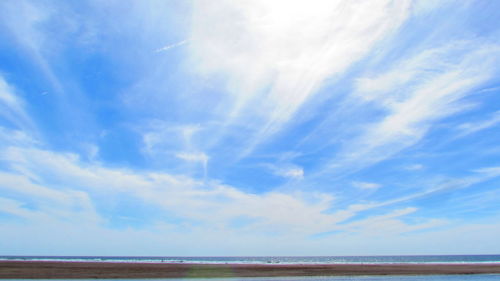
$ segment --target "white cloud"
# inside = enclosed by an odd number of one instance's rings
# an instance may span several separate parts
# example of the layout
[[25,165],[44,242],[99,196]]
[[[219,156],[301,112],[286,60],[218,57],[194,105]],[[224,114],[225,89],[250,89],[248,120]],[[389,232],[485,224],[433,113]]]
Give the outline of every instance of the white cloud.
[[268,165],[273,173],[278,176],[286,178],[298,180],[303,179],[304,175],[304,172],[302,168],[297,166],[283,165]]
[[31,120],[26,112],[24,102],[21,98],[14,93],[14,89],[6,82],[2,76],[0,76],[0,116],[4,117],[10,122],[18,127],[18,129],[32,129],[33,125]]
[[459,125],[457,129],[460,131],[459,136],[460,137],[466,136],[483,130],[488,129],[497,125],[500,124],[500,111],[496,111],[490,118],[481,121],[475,122],[469,122]]
[[186,152],[181,152],[176,154],[176,157],[189,162],[198,162],[204,164],[205,164],[208,162],[209,158],[205,153],[199,152],[190,153]]
[[24,110],[22,105],[18,98],[12,93],[13,91],[10,87],[0,75],[0,100],[5,106],[18,114],[24,115]]
[[192,141],[203,128],[199,125],[176,125],[168,124],[160,120],[152,120],[148,124],[144,125],[145,129],[141,127],[139,130],[142,136],[144,145],[143,152],[149,155],[168,153],[178,153],[179,150],[191,151],[198,150],[197,142]]
[[477,169],[473,171],[477,173],[481,176],[478,177],[484,177],[488,178],[500,176],[500,166],[495,166],[491,167],[485,167],[478,169]]
[[[138,129],[142,136],[143,146],[141,150],[147,156],[156,160],[161,159],[165,161],[169,161],[169,165],[176,168],[183,167],[186,163],[199,164],[203,167],[203,173],[206,179],[207,173],[208,163],[211,157],[201,149],[206,145],[206,139],[201,137],[199,134],[206,129],[199,124],[177,125],[170,124],[160,120],[152,120],[142,127]],[[199,141],[203,139],[205,142]]]
[[409,207],[403,209],[399,209],[386,214],[368,217],[368,218],[343,225],[341,228],[349,232],[370,234],[368,236],[379,236],[386,237],[389,235],[400,234],[423,229],[427,229],[446,224],[446,220],[428,219],[423,222],[415,224],[409,224],[404,222],[400,218],[413,213],[417,211],[417,208]]
[[0,12],[5,23],[8,27],[10,32],[19,45],[26,53],[37,65],[43,73],[46,79],[51,83],[57,94],[62,95],[63,91],[62,84],[55,74],[46,55],[50,45],[56,42],[51,37],[47,36],[41,27],[44,22],[48,21],[57,9],[54,6],[41,4],[35,1],[17,1],[11,2],[5,1],[1,3]]
[[94,160],[99,156],[99,152],[100,150],[98,146],[93,144],[89,144],[85,145],[85,150],[87,151],[88,157],[89,159]]
[[381,186],[380,184],[369,182],[365,182],[356,181],[352,182],[352,185],[357,188],[364,189],[372,189],[372,190],[380,188]]
[[[438,10],[441,7],[448,5],[448,4],[457,5],[458,3],[448,0],[433,1],[423,0],[414,0],[413,3],[412,8],[412,12],[416,15],[424,15],[424,16],[428,13]],[[463,2],[458,4],[463,4],[467,1],[463,1]]]
[[471,105],[460,101],[476,87],[494,76],[497,70],[500,48],[492,45],[479,45],[468,42],[460,41],[437,48],[426,50],[410,58],[404,59],[386,72],[371,77],[359,78],[357,86],[357,90],[353,98],[368,102],[366,106],[375,106],[387,112],[381,120],[366,125],[360,136],[344,146],[339,156],[332,160],[324,172],[330,172],[335,171],[339,173],[360,169],[388,158],[422,139],[431,126],[438,120],[468,109]]
[[180,152],[175,154],[176,157],[185,161],[194,163],[198,163],[202,165],[203,169],[204,176],[206,179],[207,175],[207,168],[209,159],[208,155],[202,152]]
[[404,169],[410,171],[417,171],[421,170],[425,168],[425,166],[421,164],[413,164],[411,165],[405,166]]
[[[311,232],[327,229],[335,223],[336,218],[324,213],[329,207],[332,199],[328,194],[309,195],[311,194],[270,192],[258,195],[243,192],[233,187],[214,183],[204,183],[187,177],[171,175],[163,173],[151,173],[141,174],[126,170],[105,168],[95,163],[89,164],[82,163],[77,155],[56,153],[36,148],[11,147],[1,152],[2,159],[15,172],[0,174],[2,180],[15,179],[23,184],[6,184],[3,188],[9,188],[14,192],[21,192],[27,196],[49,196],[59,198],[58,192],[51,190],[55,187],[63,187],[67,190],[79,190],[91,194],[112,193],[116,196],[128,194],[148,204],[152,204],[165,211],[171,212],[189,221],[193,220],[209,224],[224,226],[232,220],[242,216],[254,218],[256,222],[255,227],[259,229],[274,229],[279,232],[289,230]],[[71,205],[75,201],[62,200]]]
[[41,215],[37,212],[28,210],[22,207],[23,203],[20,202],[15,200],[0,197],[0,212],[11,214],[25,218],[36,219]]
[[[58,190],[54,187],[49,187],[34,183],[41,178],[29,172],[23,175],[4,172],[0,172],[0,190],[12,194],[22,195],[26,200],[22,199],[16,200],[0,197],[2,207],[0,211],[19,216],[32,221],[49,220],[63,220],[77,222],[99,222],[101,219],[97,213],[87,193],[76,189],[68,189]],[[32,207],[25,207],[27,205]],[[18,169],[24,169],[19,167]]]
[[432,184],[427,188],[423,190],[397,198],[388,200],[384,202],[379,202],[372,204],[372,207],[377,207],[386,206],[398,203],[407,202],[441,192],[454,190],[457,189],[464,189],[500,176],[500,167],[495,166],[491,167],[485,167],[474,170],[472,175],[456,178],[446,178],[437,183]]
[[[335,208],[335,197],[325,193],[289,191],[284,192],[274,191],[258,194],[249,193],[233,187],[214,182],[201,182],[185,176],[150,172],[140,173],[124,169],[108,168],[95,163],[85,163],[76,155],[53,152],[30,145],[30,147],[14,146],[1,150],[1,161],[9,167],[9,171],[0,172],[0,188],[12,194],[20,194],[37,202],[32,208],[25,208],[25,199],[0,198],[0,211],[25,219],[24,228],[39,229],[53,229],[62,228],[74,234],[82,243],[95,243],[93,235],[104,237],[119,237],[115,245],[124,245],[132,237],[150,237],[137,245],[149,245],[149,241],[165,241],[166,237],[185,244],[193,254],[214,252],[224,254],[246,251],[254,254],[272,252],[255,246],[264,243],[277,243],[282,246],[295,243],[302,250],[317,246],[313,240],[304,240],[304,236],[335,231],[351,234],[351,245],[357,245],[357,239],[373,239],[380,236],[399,238],[401,234],[443,225],[445,221],[433,219],[419,219],[417,223],[406,222],[405,217],[416,213],[417,209],[411,207],[387,211],[383,214],[343,223],[361,212],[422,196],[445,189],[454,188],[463,188],[500,174],[497,167],[478,169],[476,175],[458,182],[443,184],[425,193],[389,202],[376,202],[349,205],[345,208]],[[171,224],[158,220],[155,225],[141,229],[131,228],[118,232],[107,228],[93,206],[91,197],[112,193],[114,198],[122,196],[132,197],[158,209],[159,213],[174,214],[183,221]],[[5,229],[0,236],[5,237],[21,228],[18,224],[9,230]],[[54,236],[46,236],[43,232],[38,234],[40,241],[54,241]],[[88,232],[91,238],[77,235],[80,226]],[[242,218],[248,218],[247,222],[237,227],[231,223]],[[208,242],[222,244],[224,248],[211,249]],[[182,247],[174,248],[164,246],[181,254],[186,254]],[[112,245],[103,245],[104,249],[112,249],[114,253],[120,251]],[[252,248],[241,244],[241,239],[246,237]],[[275,248],[271,249],[276,253],[294,253]],[[140,247],[144,253],[154,253],[147,247]],[[43,245],[33,245],[33,249],[44,250]],[[66,249],[76,249],[75,244],[68,244]],[[193,248],[192,242],[200,239],[199,245]],[[335,247],[343,248],[334,243]],[[319,245],[317,251],[321,253]]]
[[303,169],[301,168],[294,168],[286,171],[282,174],[283,176],[296,179],[302,179],[304,174]]
[[4,146],[13,145],[33,145],[37,143],[37,141],[30,137],[26,132],[18,130],[13,130],[2,127],[0,127],[0,147]]
[[155,52],[161,52],[169,50],[173,48],[175,48],[183,45],[187,43],[188,41],[186,40],[185,40],[172,44],[170,44],[156,50]]
[[[398,217],[379,221],[380,226],[371,228],[374,232],[343,231],[318,238],[305,239],[300,236],[273,236],[253,232],[224,230],[213,228],[192,227],[190,231],[180,231],[182,228],[166,224],[159,224],[149,230],[127,229],[109,229],[87,224],[68,224],[63,222],[40,225],[22,224],[0,224],[0,237],[4,241],[11,241],[1,247],[7,252],[21,255],[26,254],[26,249],[30,249],[30,253],[44,255],[57,253],[63,255],[108,255],[112,253],[119,255],[135,255],[139,256],[154,255],[162,256],[166,252],[179,256],[238,255],[292,255],[306,255],[312,252],[321,255],[330,255],[333,248],[338,255],[401,254],[437,254],[448,253],[463,254],[456,251],[465,249],[456,249],[457,242],[463,243],[471,239],[476,239],[481,243],[466,247],[467,253],[474,253],[478,247],[491,250],[499,248],[494,238],[500,233],[499,225],[494,223],[479,225],[469,225],[403,235],[394,223]],[[382,231],[387,226],[394,230],[383,235]],[[370,226],[359,226],[358,229],[370,229]],[[37,234],[37,239],[33,239],[33,233]],[[405,229],[409,226],[401,225]]]
[[[283,235],[307,235],[341,229],[339,223],[353,217],[358,213],[377,206],[377,203],[351,205],[346,208],[331,212],[335,197],[325,193],[305,193],[297,191],[272,191],[260,194],[247,193],[234,187],[214,182],[202,182],[188,177],[163,173],[139,173],[128,170],[107,168],[95,163],[83,163],[77,155],[57,153],[37,148],[10,147],[1,151],[1,161],[7,163],[11,172],[0,173],[0,187],[14,193],[19,193],[28,198],[37,198],[38,206],[45,216],[54,218],[72,216],[79,217],[83,216],[90,220],[101,221],[90,200],[94,195],[111,194],[115,197],[130,196],[151,206],[155,206],[161,212],[169,213],[183,219],[188,225],[192,222],[230,232],[236,230],[231,228],[231,222],[248,217],[251,221],[238,229],[252,233],[279,233]],[[12,210],[19,210],[24,202],[8,201],[10,206],[18,206]]]
[[409,1],[337,1],[312,0],[307,2],[299,1],[268,1],[262,0],[249,2],[233,1],[197,1],[195,4],[189,49],[194,67],[200,74],[226,77],[229,95],[225,101],[227,123],[236,122],[255,125],[258,131],[250,142],[247,152],[260,142],[280,129],[308,99],[312,97],[327,79],[340,74],[370,51],[375,43],[397,29],[408,15]]

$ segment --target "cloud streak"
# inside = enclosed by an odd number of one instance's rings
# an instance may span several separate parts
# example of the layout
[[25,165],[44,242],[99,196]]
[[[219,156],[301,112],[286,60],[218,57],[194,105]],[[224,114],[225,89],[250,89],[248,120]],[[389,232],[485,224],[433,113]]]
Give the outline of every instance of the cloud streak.
[[[154,205],[162,212],[171,213],[184,220],[186,224],[196,224],[209,225],[231,230],[231,221],[244,217],[251,219],[242,229],[257,233],[277,233],[295,235],[307,235],[344,228],[337,224],[353,217],[359,212],[364,211],[377,205],[352,205],[347,209],[334,212],[329,211],[335,198],[325,193],[282,192],[274,191],[258,194],[247,193],[234,187],[214,182],[205,183],[188,177],[161,173],[138,173],[127,170],[106,168],[94,163],[86,164],[73,154],[61,154],[33,147],[11,147],[0,152],[2,161],[9,164],[11,172],[0,172],[0,186],[4,191],[8,189],[15,194],[21,194],[36,201],[35,213],[24,208],[25,201],[3,198],[11,214],[37,220],[38,213],[49,218],[76,216],[89,221],[102,223],[103,219],[97,214],[106,212],[101,201],[98,207],[94,207],[93,200],[100,194],[128,195],[149,205]],[[81,210],[76,212],[68,210]]]
[[4,79],[1,75],[0,77],[0,105],[1,111],[0,116],[4,118],[9,122],[14,125],[19,129],[30,131],[34,133],[35,126],[26,111],[24,102],[21,98],[14,94],[14,91]]
[[[348,173],[355,169],[360,169],[386,159],[420,141],[436,121],[469,109],[471,105],[461,101],[465,97],[470,94],[473,89],[492,78],[498,69],[496,67],[500,49],[494,45],[479,45],[469,42],[457,42],[440,47],[425,50],[414,56],[403,60],[384,73],[371,77],[358,78],[355,98],[386,112],[380,120],[366,125],[364,131],[356,138],[344,146],[335,159],[325,167],[323,173]],[[427,67],[432,64],[432,68]]]
[[352,182],[352,185],[355,187],[362,189],[369,190],[373,190],[377,189],[381,187],[381,185],[376,183],[366,182],[354,181],[356,182]]
[[363,1],[355,3],[338,1],[314,1],[305,3],[298,1],[255,1],[251,3],[224,1],[197,1],[194,8],[194,20],[190,39],[193,43],[188,48],[197,71],[205,76],[222,75],[227,83],[228,94],[224,102],[226,108],[225,117],[227,124],[251,123],[256,132],[247,145],[244,155],[250,153],[254,147],[279,131],[294,115],[300,107],[312,98],[322,86],[326,79],[339,76],[353,64],[367,54],[376,43],[396,30],[405,20],[409,12],[409,1]]
[[459,136],[460,137],[462,137],[470,135],[480,131],[488,129],[498,125],[500,122],[500,111],[495,111],[489,119],[481,120],[483,121],[474,122],[470,122],[464,123],[459,125],[457,129],[460,131]]
[[157,53],[167,51],[173,48],[175,48],[186,44],[189,42],[186,40],[185,40],[172,44],[170,44],[156,50],[154,51]]

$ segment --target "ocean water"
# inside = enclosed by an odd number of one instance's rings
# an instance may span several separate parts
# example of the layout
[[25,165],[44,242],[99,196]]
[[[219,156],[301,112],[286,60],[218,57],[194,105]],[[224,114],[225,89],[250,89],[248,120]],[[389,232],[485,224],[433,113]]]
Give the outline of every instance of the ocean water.
[[415,255],[413,256],[299,256],[273,256],[251,257],[172,257],[167,256],[161,257],[130,257],[108,256],[104,257],[100,256],[0,256],[0,260],[21,260],[44,261],[76,261],[99,262],[132,262],[155,263],[193,263],[216,264],[268,264],[272,263],[279,264],[391,264],[395,263],[418,264],[449,264],[472,263],[500,263],[500,255]]

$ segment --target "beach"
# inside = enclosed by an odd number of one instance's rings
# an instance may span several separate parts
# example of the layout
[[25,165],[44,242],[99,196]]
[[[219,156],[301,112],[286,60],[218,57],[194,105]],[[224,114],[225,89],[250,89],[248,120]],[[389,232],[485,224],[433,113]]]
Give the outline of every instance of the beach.
[[500,264],[371,264],[202,264],[180,263],[148,263],[82,262],[40,261],[0,261],[0,278],[5,279],[87,279],[98,278],[102,279],[115,278],[199,278],[222,277],[267,277],[290,276],[350,276],[373,275],[432,275],[455,274],[500,274]]

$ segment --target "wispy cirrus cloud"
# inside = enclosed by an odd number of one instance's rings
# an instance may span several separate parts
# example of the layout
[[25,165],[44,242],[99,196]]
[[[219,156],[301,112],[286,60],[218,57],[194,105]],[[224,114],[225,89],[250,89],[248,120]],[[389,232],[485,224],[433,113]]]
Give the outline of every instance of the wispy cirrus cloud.
[[33,122],[26,111],[25,106],[25,102],[19,96],[14,93],[14,89],[6,82],[4,78],[0,74],[0,107],[1,109],[0,116],[4,118],[9,122],[14,125],[19,129],[30,131],[32,133],[34,133],[34,126]]
[[205,164],[205,166],[209,159],[209,157],[205,153],[199,152],[194,153],[184,152],[180,152],[176,154],[176,158],[177,157],[180,159],[191,162],[199,162]]
[[409,12],[409,1],[362,1],[357,3],[315,0],[311,2],[267,1],[255,1],[251,3],[224,1],[201,1],[195,3],[193,22],[190,39],[193,43],[188,48],[196,70],[203,75],[210,76],[220,75],[226,81],[228,93],[224,101],[226,124],[251,123],[255,132],[247,144],[244,154],[249,153],[253,147],[275,133],[292,118],[295,112],[319,90],[327,78],[335,77],[342,74],[352,64],[366,55],[377,42],[397,29],[405,20]]
[[157,52],[163,52],[169,50],[173,48],[179,47],[189,42],[186,40],[185,40],[175,43],[164,46],[154,51]]
[[432,228],[438,226],[442,226],[447,224],[447,220],[433,219],[421,223],[409,224],[404,222],[400,218],[413,213],[417,211],[417,208],[409,207],[402,209],[398,209],[389,213],[381,215],[372,216],[368,218],[346,224],[340,228],[349,233],[370,233],[371,236],[378,236],[393,235],[397,233],[406,233],[419,230]]
[[[90,223],[105,224],[104,214],[108,213],[107,206],[113,206],[112,202],[106,203],[103,194],[111,194],[128,197],[135,201],[154,207],[159,214],[175,214],[176,220],[182,219],[185,224],[198,224],[215,226],[228,231],[243,230],[258,233],[288,233],[292,235],[306,235],[342,229],[338,224],[353,217],[358,213],[376,207],[377,203],[351,205],[344,209],[331,210],[336,198],[327,193],[295,191],[291,192],[272,191],[260,194],[252,194],[231,186],[209,181],[200,181],[186,176],[155,172],[135,172],[131,170],[105,167],[95,162],[84,162],[78,155],[51,151],[30,143],[6,147],[0,150],[0,160],[9,169],[0,173],[0,188],[13,194],[23,194],[18,199],[2,198],[9,210],[10,214],[34,220],[63,220],[68,216],[79,217]],[[232,230],[231,223],[244,217],[251,219],[247,223]],[[26,199],[21,198],[30,198],[31,208],[25,208]],[[99,202],[94,204],[97,197]],[[168,215],[164,220],[169,221]]]
[[402,196],[383,201],[366,204],[366,209],[383,207],[406,202],[412,202],[412,201],[428,197],[432,197],[434,195],[445,192],[450,192],[463,189],[466,189],[493,179],[500,177],[500,167],[494,166],[490,167],[485,167],[472,170],[474,171],[469,171],[470,175],[461,177],[454,177],[446,178],[434,183],[429,184],[424,188],[412,193],[406,194]]
[[51,9],[50,5],[46,6],[42,4],[29,1],[25,1],[15,2],[7,1],[0,4],[2,17],[0,23],[4,24],[17,42],[24,50],[26,54],[32,58],[53,88],[58,95],[62,95],[64,91],[61,82],[52,68],[50,61],[47,57],[48,49],[48,45],[55,42],[48,39],[42,28],[40,28],[43,23],[48,21],[53,14],[55,9]]
[[304,171],[303,168],[295,165],[285,164],[266,164],[268,165],[263,165],[267,168],[275,175],[281,177],[293,180],[298,180],[303,179],[304,175]]
[[191,151],[192,150],[199,150],[200,148],[195,140],[196,135],[203,129],[200,125],[194,124],[189,124],[185,125],[179,124],[171,124],[157,120],[148,121],[148,124],[142,127],[137,129],[142,137],[143,147],[143,152],[150,155],[157,154],[171,153],[174,154],[181,150]]
[[[326,194],[319,194],[315,197],[309,195],[302,198],[301,193],[291,194],[271,192],[260,195],[246,193],[230,186],[213,183],[204,183],[187,177],[158,173],[141,174],[130,171],[105,168],[95,164],[83,164],[76,155],[56,153],[36,148],[12,147],[1,152],[2,161],[9,164],[13,172],[0,174],[0,185],[2,189],[9,188],[16,193],[22,192],[32,198],[39,199],[45,204],[47,195],[55,200],[60,199],[71,208],[75,207],[73,201],[68,201],[65,194],[80,194],[86,198],[103,192],[133,196],[137,200],[157,206],[159,211],[172,212],[186,220],[205,224],[224,225],[233,219],[243,216],[254,218],[256,228],[271,228],[281,232],[291,230],[312,232],[331,227],[337,220],[334,216],[322,213],[329,207],[332,198]],[[304,223],[310,222],[314,218],[316,227],[303,228]],[[14,180],[23,184],[12,184]],[[61,190],[61,186],[67,187]],[[23,206],[20,202],[17,206]],[[36,204],[36,208],[42,207]]]
[[[37,223],[43,222],[50,227],[76,227],[67,224],[68,219],[82,221],[85,228],[104,235],[117,235],[108,224],[106,214],[114,203],[104,200],[101,195],[127,197],[137,206],[144,203],[153,208],[157,214],[166,214],[161,219],[152,221],[150,227],[141,226],[140,230],[129,222],[128,231],[138,231],[147,236],[154,232],[162,231],[169,237],[177,232],[195,239],[199,234],[206,238],[207,232],[197,228],[208,225],[215,230],[209,241],[218,241],[215,234],[241,238],[243,234],[254,233],[263,242],[272,240],[275,235],[286,238],[285,244],[305,236],[333,232],[347,233],[358,236],[370,233],[367,238],[385,234],[396,237],[400,234],[445,225],[446,221],[439,219],[419,219],[417,223],[406,221],[406,217],[419,211],[416,207],[390,208],[382,214],[356,219],[357,214],[376,208],[387,207],[445,190],[456,188],[465,188],[500,175],[498,167],[478,169],[475,176],[455,182],[445,183],[425,192],[384,202],[367,202],[363,204],[351,204],[344,208],[336,208],[336,198],[330,194],[315,192],[288,192],[272,191],[260,194],[248,193],[235,187],[214,182],[203,182],[186,176],[155,172],[138,172],[121,168],[110,168],[94,162],[85,162],[76,154],[56,152],[41,148],[34,142],[16,144],[0,150],[0,160],[9,170],[0,173],[0,190],[24,195],[15,199],[7,197],[0,198],[2,204],[1,212]],[[174,214],[175,224],[169,224],[169,214]],[[30,208],[26,207],[26,198],[30,198]],[[240,222],[237,226],[233,226],[234,221]]]
[[386,159],[421,140],[434,123],[441,119],[464,111],[473,106],[461,100],[474,89],[490,79],[498,72],[497,65],[500,50],[497,45],[484,44],[478,45],[472,42],[460,41],[440,47],[427,49],[411,57],[395,63],[393,67],[384,73],[357,79],[357,90],[353,97],[385,112],[379,120],[365,125],[362,133],[343,147],[336,158],[328,164],[324,171],[342,173],[365,167]]
[[459,137],[463,137],[484,130],[491,128],[500,124],[500,111],[496,111],[487,119],[475,122],[468,122],[460,124],[457,128],[459,131]]
[[356,181],[352,182],[352,185],[357,188],[368,190],[374,190],[379,188],[383,185],[377,183],[367,182]]
[[408,165],[402,168],[409,171],[417,171],[425,169],[425,166],[421,164],[411,164],[413,165]]

